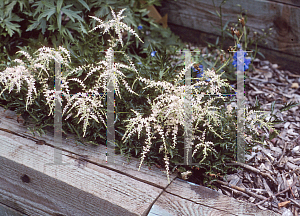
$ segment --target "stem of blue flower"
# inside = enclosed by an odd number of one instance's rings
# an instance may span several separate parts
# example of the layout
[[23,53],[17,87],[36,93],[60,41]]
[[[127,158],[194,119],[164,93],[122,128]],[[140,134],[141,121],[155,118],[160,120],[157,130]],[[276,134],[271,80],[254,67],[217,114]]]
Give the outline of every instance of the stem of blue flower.
[[245,40],[245,50],[247,50],[247,36],[246,27],[244,25],[243,30],[244,28]]

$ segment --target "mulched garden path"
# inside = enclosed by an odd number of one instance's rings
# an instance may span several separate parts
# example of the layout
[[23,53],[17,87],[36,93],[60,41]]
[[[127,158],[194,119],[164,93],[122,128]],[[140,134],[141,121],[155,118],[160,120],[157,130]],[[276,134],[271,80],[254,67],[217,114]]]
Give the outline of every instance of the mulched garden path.
[[[269,134],[258,128],[261,137],[266,134],[265,145],[257,144],[252,150],[251,155],[246,155],[246,164],[235,162],[235,164],[243,169],[236,173],[227,175],[227,178],[221,178],[214,183],[220,193],[233,197],[237,199],[253,203],[262,209],[269,209],[286,216],[299,215],[300,211],[300,166],[300,105],[299,105],[287,111],[279,112],[277,115],[280,120],[285,122],[274,126],[280,133],[279,137],[269,140]],[[300,102],[300,76],[292,72],[282,69],[276,64],[266,60],[254,59],[254,71],[246,73],[247,79],[245,79],[245,94],[247,102],[251,106],[255,104],[255,96],[262,105],[260,108],[266,111],[271,111],[271,105],[273,101],[277,101],[274,109],[275,113],[287,102]],[[200,179],[192,175],[185,180],[195,183],[203,185]],[[193,50],[196,48],[202,50],[206,48],[190,44],[186,44],[188,49]]]

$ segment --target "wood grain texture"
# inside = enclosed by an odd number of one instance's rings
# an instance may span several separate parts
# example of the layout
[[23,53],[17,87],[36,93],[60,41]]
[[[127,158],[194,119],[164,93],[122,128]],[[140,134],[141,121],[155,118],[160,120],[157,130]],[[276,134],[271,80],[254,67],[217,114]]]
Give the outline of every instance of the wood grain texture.
[[[245,202],[239,201],[231,197],[225,196],[211,189],[198,185],[192,183],[188,185],[184,180],[176,179],[170,184],[166,190],[166,192],[185,199],[185,200],[189,200],[194,204],[199,204],[202,206],[210,207],[212,211],[212,209],[216,209],[223,212],[223,214],[227,212],[233,215],[241,215],[245,216],[247,215],[266,216],[264,215],[273,216],[279,216],[279,214],[268,210],[264,211],[253,205]],[[197,214],[200,215],[220,215],[214,212],[207,214]]]
[[[287,0],[270,1],[268,0],[255,0],[253,1],[243,0],[236,1],[228,1],[222,6],[223,20],[223,25],[229,20],[229,24],[238,22],[237,15],[240,14],[240,9],[237,4],[241,5],[243,9],[247,10],[246,14],[248,15],[247,27],[249,27],[251,31],[249,36],[252,37],[255,30],[258,34],[263,35],[262,29],[266,29],[273,28],[272,33],[266,40],[267,44],[261,43],[258,44],[264,49],[262,53],[264,54],[268,52],[268,50],[275,51],[285,54],[284,58],[293,62],[296,66],[293,68],[299,68],[300,56],[300,5],[299,1]],[[162,7],[159,8],[160,13],[163,14],[168,13],[168,25],[174,24],[178,27],[182,26],[188,28],[203,32],[216,39],[217,36],[221,36],[221,32],[211,26],[213,25],[218,28],[220,28],[220,18],[210,12],[215,12],[212,1],[202,0],[193,0],[189,1],[185,0],[178,0],[176,1],[172,1],[162,2]],[[221,0],[214,0],[217,9],[221,2]],[[186,37],[199,37],[198,33],[195,35],[186,35]],[[234,45],[233,38],[230,45]],[[202,37],[203,41],[208,37]]]
[[[110,154],[114,159],[115,163],[106,163],[106,146],[101,144],[97,146],[93,145],[87,143],[87,146],[79,145],[75,143],[75,135],[69,134],[67,138],[62,140],[62,145],[57,145],[54,141],[53,133],[46,131],[46,135],[39,136],[35,139],[44,140],[48,146],[53,147],[62,146],[63,151],[67,152],[69,157],[72,157],[78,160],[76,157],[84,155],[88,155],[88,159],[86,160],[97,165],[120,173],[136,179],[143,182],[153,185],[160,188],[166,188],[168,184],[167,175],[161,171],[161,170],[154,166],[151,167],[151,171],[146,165],[142,164],[140,171],[138,171],[140,160],[136,158],[131,158],[129,162],[127,162],[127,158],[125,156]],[[21,135],[25,135],[31,138],[29,139],[35,138],[28,131],[26,127],[16,121],[17,115],[12,111],[8,110],[4,113],[4,109],[0,106],[0,128],[4,128],[16,132]],[[176,174],[170,174],[170,181],[176,178]],[[9,115],[12,118],[4,118]]]
[[[275,2],[278,3],[286,4],[294,6],[296,6],[300,7],[300,2],[297,0],[268,0],[269,1]],[[255,0],[257,1],[259,0]],[[267,1],[265,0],[263,0],[265,1]]]
[[226,211],[222,211],[218,209],[218,206],[215,206],[215,208],[208,207],[204,205],[199,205],[198,203],[194,203],[193,201],[185,199],[182,199],[182,198],[169,193],[164,192],[155,203],[155,204],[152,208],[148,216],[172,216],[176,215],[187,216],[201,216],[199,215],[208,216],[229,216],[236,215]]
[[[54,162],[54,152],[55,144],[51,141],[51,137],[44,136],[41,138],[47,142],[43,145],[38,145],[32,140],[25,138],[0,130],[0,162],[2,166],[0,168],[0,202],[21,212],[28,215],[73,215],[144,215],[148,212],[152,204],[162,191],[162,185],[167,185],[167,180],[166,176],[158,175],[158,170],[154,171],[144,168],[144,172],[138,172],[135,164],[128,166],[124,164],[106,165],[97,164],[106,159],[101,157],[101,155],[90,147],[81,146],[80,148],[70,142],[66,143],[62,150],[62,162],[70,164],[68,165],[46,165]],[[0,122],[0,127],[17,132],[21,134],[22,128],[17,122],[15,118],[5,118],[2,108]],[[160,187],[158,187],[145,183],[150,180]],[[120,163],[127,160],[123,160],[119,158]],[[83,163],[79,164],[80,161],[86,161]],[[89,155],[93,150],[94,154]],[[88,157],[81,156],[86,154]],[[9,111],[4,114],[8,115]]]
[[3,216],[27,216],[23,214],[19,212],[18,212],[13,209],[1,204],[0,205],[0,215]]
[[[192,186],[185,181],[176,179],[175,175],[170,175],[171,185],[167,181],[166,174],[155,168],[150,170],[146,167],[142,167],[140,172],[137,171],[139,160],[134,158],[128,163],[121,155],[114,156],[116,164],[105,164],[104,149],[100,146],[78,146],[71,141],[64,140],[61,146],[62,162],[69,165],[48,165],[54,162],[54,153],[57,146],[50,134],[35,138],[25,133],[24,126],[17,122],[17,115],[9,110],[4,113],[0,107],[0,202],[26,215],[35,216],[68,216],[137,215],[163,216],[174,215],[277,215],[270,211],[263,211],[250,204],[242,202],[218,193],[210,189],[199,186]],[[44,140],[43,144],[37,144],[36,140]],[[10,130],[20,135],[12,134]]]
[[0,136],[1,145],[0,150],[1,154],[0,158],[1,166],[1,183],[0,190],[2,195],[2,199],[12,199],[29,215],[49,215],[53,214],[74,215],[143,215],[150,205],[161,192],[163,190],[155,187],[129,177],[88,162],[84,168],[80,168],[75,165],[78,163],[63,152],[63,161],[71,165],[46,165],[53,162],[54,154],[53,148],[46,145],[40,146],[26,139],[13,136],[8,138],[6,133],[1,131]]

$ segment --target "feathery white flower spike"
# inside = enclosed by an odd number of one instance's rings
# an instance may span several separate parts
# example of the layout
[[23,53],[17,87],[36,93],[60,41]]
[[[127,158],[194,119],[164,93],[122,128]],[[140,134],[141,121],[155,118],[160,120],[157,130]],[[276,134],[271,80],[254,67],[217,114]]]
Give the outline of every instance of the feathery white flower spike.
[[[136,33],[134,33],[136,32],[124,23],[120,21],[126,16],[121,16],[121,15],[126,8],[122,9],[118,14],[117,17],[115,14],[111,7],[110,7],[113,17],[113,19],[105,23],[100,19],[94,16],[88,16],[100,22],[100,25],[97,26],[90,31],[93,31],[99,28],[104,28],[104,30],[103,34],[104,34],[109,31],[109,29],[113,28],[114,27],[116,32],[118,36],[118,40],[121,44],[123,48],[122,33],[124,30],[124,29],[128,31],[134,35],[143,43],[144,43],[140,38]],[[115,47],[117,45],[111,41],[112,48],[113,47]]]

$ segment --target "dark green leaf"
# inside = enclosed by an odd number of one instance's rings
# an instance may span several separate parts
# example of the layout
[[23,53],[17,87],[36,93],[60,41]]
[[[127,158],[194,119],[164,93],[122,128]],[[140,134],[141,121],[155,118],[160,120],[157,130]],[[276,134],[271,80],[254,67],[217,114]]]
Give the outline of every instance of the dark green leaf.
[[58,28],[61,34],[61,17],[62,19],[61,15],[62,16],[60,12],[59,13],[57,17],[57,22]]
[[257,52],[257,54],[258,54],[264,58],[265,60],[265,56],[260,52]]
[[68,7],[66,5],[63,9],[62,7],[62,12],[66,14],[74,23],[76,18],[78,21],[83,21],[83,19],[78,15],[77,14],[82,12],[78,11],[72,11],[64,8]]
[[217,37],[216,44],[217,46],[219,42],[219,37]]
[[224,32],[227,27],[230,21],[229,19],[225,24],[223,28],[223,30]]
[[271,105],[271,109],[272,113],[271,111],[272,114],[274,110],[274,106],[276,101],[273,101]]
[[26,31],[30,31],[36,29],[37,27],[40,23],[39,21],[31,21],[30,19],[31,24],[32,23],[34,24],[29,25],[27,29],[26,30]]
[[55,8],[51,8],[46,10],[41,14],[39,15],[38,20],[39,22],[41,18],[46,17],[47,17],[47,22],[49,19],[51,15],[52,17],[53,13],[54,15],[56,11]]
[[89,7],[84,0],[78,0],[89,12],[90,10],[90,8]]
[[63,0],[57,0],[57,13],[60,14],[62,14],[60,12],[63,2]]

